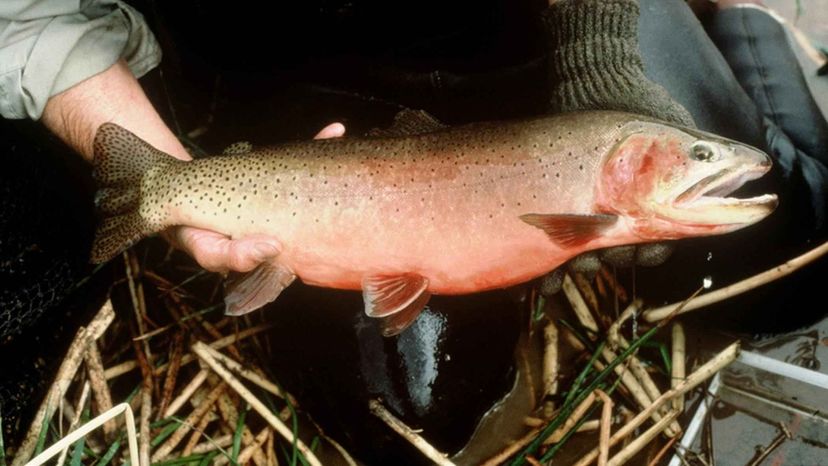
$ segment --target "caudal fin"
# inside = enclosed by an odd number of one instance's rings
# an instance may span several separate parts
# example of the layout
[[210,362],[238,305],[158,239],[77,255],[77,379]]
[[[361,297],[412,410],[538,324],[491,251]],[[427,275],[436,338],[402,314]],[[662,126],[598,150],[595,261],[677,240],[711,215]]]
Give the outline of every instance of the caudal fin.
[[94,142],[93,177],[97,185],[95,201],[100,219],[92,249],[91,263],[100,263],[105,262],[122,252],[144,237],[158,231],[158,226],[148,223],[139,213],[142,179],[151,168],[176,163],[175,159],[169,155],[156,149],[129,131],[115,124],[105,122],[97,131]]

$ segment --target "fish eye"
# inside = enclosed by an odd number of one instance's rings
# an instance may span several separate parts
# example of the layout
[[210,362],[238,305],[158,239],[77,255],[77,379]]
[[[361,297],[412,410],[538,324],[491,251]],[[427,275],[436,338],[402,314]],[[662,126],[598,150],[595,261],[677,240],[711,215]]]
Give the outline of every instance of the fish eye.
[[706,141],[697,141],[690,147],[690,154],[693,159],[705,162],[714,162],[720,159],[720,153],[717,147]]

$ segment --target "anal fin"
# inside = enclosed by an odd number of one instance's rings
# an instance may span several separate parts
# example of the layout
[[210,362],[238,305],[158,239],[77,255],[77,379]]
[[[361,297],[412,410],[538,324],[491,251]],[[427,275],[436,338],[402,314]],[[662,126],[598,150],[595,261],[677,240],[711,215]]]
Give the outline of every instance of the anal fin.
[[225,314],[236,316],[243,315],[259,308],[275,300],[283,290],[293,282],[295,275],[290,268],[275,259],[263,263],[250,272],[242,274],[231,274],[225,283]]
[[616,223],[618,217],[614,215],[602,214],[585,215],[571,214],[525,214],[520,216],[521,220],[544,231],[556,243],[565,247],[574,247],[583,245],[601,236]]
[[383,336],[392,336],[400,333],[414,321],[426,305],[430,296],[428,289],[428,279],[417,274],[411,273],[398,275],[374,275],[367,277],[363,280],[363,296],[365,307],[365,313],[370,317],[379,318]]

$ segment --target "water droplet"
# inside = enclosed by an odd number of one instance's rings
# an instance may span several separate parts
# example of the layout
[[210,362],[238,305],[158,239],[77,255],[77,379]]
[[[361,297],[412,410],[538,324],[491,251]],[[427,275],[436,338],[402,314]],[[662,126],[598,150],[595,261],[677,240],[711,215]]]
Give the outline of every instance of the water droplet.
[[708,252],[706,259],[708,262],[712,260],[713,254],[712,256],[712,252]]
[[711,276],[705,276],[703,280],[703,285],[704,289],[710,289],[713,283],[713,280]]

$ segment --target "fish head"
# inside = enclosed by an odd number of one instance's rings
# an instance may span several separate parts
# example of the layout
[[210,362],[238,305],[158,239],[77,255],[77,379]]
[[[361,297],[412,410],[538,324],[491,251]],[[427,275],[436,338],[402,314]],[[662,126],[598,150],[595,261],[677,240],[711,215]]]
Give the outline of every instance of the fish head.
[[730,196],[749,181],[759,178],[771,169],[772,159],[760,150],[725,138],[693,129],[677,127],[663,123],[635,121],[620,128],[622,136],[605,159],[597,187],[598,210],[611,212],[626,219],[633,235],[645,240],[657,240],[727,233],[755,223],[771,214],[778,203],[776,195],[768,194],[743,198]]

